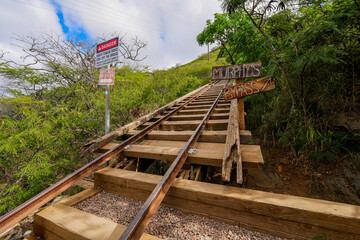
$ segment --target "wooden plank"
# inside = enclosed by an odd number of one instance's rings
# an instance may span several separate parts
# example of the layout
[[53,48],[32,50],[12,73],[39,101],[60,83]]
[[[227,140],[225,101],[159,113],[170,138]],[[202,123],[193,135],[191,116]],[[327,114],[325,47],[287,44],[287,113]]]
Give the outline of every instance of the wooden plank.
[[275,88],[275,83],[272,77],[265,77],[263,78],[262,78],[244,83],[240,82],[237,82],[237,85],[229,87],[223,89],[223,95],[226,100],[229,100],[237,98],[243,98],[243,97],[255,94],[272,90]]
[[[240,130],[245,130],[245,114],[244,103],[244,99],[242,98],[238,98],[237,101],[238,118],[238,122],[239,124]],[[236,82],[237,85],[242,84],[242,79],[237,79]]]
[[[152,140],[164,140],[183,141],[187,141],[190,137],[192,135],[193,131],[155,131],[155,130],[151,132],[145,137],[145,139]],[[197,141],[202,142],[212,142],[225,143],[225,140],[227,135],[227,131],[209,131],[205,130],[200,136],[199,140]],[[240,138],[241,144],[247,144],[252,141],[253,141],[251,131],[245,130],[240,130]],[[129,137],[137,133],[139,131],[134,130],[130,130],[126,135],[126,137]]]
[[234,148],[236,145],[236,136],[235,138],[237,124],[235,123],[238,121],[237,116],[238,112],[237,111],[237,104],[236,100],[233,100],[231,106],[228,126],[226,139],[223,158],[222,161],[222,180],[225,181],[229,182],[232,169],[233,161],[235,157],[235,153]]
[[[215,99],[212,99],[213,101],[196,100],[191,103],[191,105],[207,105],[212,104]],[[230,101],[220,100],[218,104],[221,105],[230,105],[231,103]],[[179,104],[184,103],[186,103],[184,102],[186,101],[182,102]]]
[[236,180],[238,184],[242,184],[243,182],[243,175],[242,158],[241,148],[240,137],[240,129],[238,123],[238,121],[235,121],[236,135],[235,134],[236,143],[236,147],[235,152],[236,150],[235,159],[237,164],[236,179]]
[[[251,230],[266,233],[277,236],[291,239],[308,240],[320,235],[321,234],[326,234],[327,239],[335,239],[358,240],[359,235],[325,229],[314,225],[276,218],[273,217],[250,213],[233,209],[205,203],[193,200],[189,200],[185,198],[167,195],[162,203],[163,206],[174,208],[182,212],[214,219],[223,222]],[[108,182],[98,181],[99,184],[105,191],[134,199],[145,201],[150,192],[139,189],[135,189],[130,186],[118,185]]]
[[[52,233],[62,239],[71,240],[108,239],[113,231],[117,228],[125,232],[126,226],[118,224],[107,219],[96,216],[79,210],[63,204],[56,204],[48,207],[38,213],[35,214],[34,219],[34,224],[38,227],[34,228],[34,233],[41,236],[45,232],[42,229]],[[141,239],[146,240],[158,240],[158,238],[145,233]]]
[[197,166],[194,171],[195,171],[195,177],[194,181],[199,181],[201,177],[200,174],[201,176],[201,166]]
[[[213,105],[189,105],[185,107],[186,110],[195,109],[207,109],[207,110]],[[228,103],[227,105],[218,105],[217,104],[216,109],[228,109],[229,107]],[[177,106],[173,107],[170,109],[175,109],[176,107]]]
[[[194,115],[199,114],[204,114],[204,115],[206,114],[208,110],[182,110],[178,112],[177,115],[185,115],[196,114]],[[229,109],[216,109],[215,108],[214,113],[229,113]]]
[[[182,148],[185,146],[186,142],[180,141],[156,140],[143,140],[140,144],[139,142],[140,145],[153,146],[165,147]],[[212,151],[223,152],[224,150],[224,144],[220,143],[202,142],[196,142],[192,148],[200,150],[199,149]]]
[[[179,153],[180,148],[170,147],[165,147],[146,145],[132,145],[131,148],[124,151],[124,156],[131,157],[136,157],[148,159],[152,159],[166,161],[173,161]],[[187,160],[187,163],[197,164],[201,165],[214,166],[221,167],[224,148],[218,148],[212,151],[208,149],[200,149],[196,154],[192,155],[191,154]],[[248,169],[259,170],[260,165],[264,164],[264,161],[261,152],[260,146],[254,145],[241,145],[242,152],[243,168]],[[117,143],[109,143],[101,148],[99,152],[105,152],[112,148],[116,147]]]
[[[164,200],[165,205],[179,209],[188,207],[188,210],[219,219],[227,219],[231,222],[243,226],[260,231],[291,238],[300,239],[310,239],[321,233],[326,234],[328,238],[343,239],[358,239],[360,235],[360,206],[339,203],[327,201],[259,191],[214,184],[178,179],[176,179]],[[142,173],[137,173],[122,171],[119,169],[104,169],[99,171],[95,175],[95,185],[118,194],[129,194],[128,197],[138,198],[147,197],[161,177]]]
[[[166,121],[160,125],[159,128],[161,130],[171,130],[175,131],[188,130],[195,130],[200,123],[202,121]],[[209,120],[205,127],[206,130],[226,130],[227,126],[228,120],[224,119],[226,120]],[[146,122],[140,127],[144,128],[152,124],[152,122]]]
[[[175,115],[170,118],[169,121],[183,121],[198,120],[202,120],[204,116],[203,114],[194,114],[192,115]],[[228,119],[229,115],[228,113],[216,113],[218,114],[214,114],[209,118],[212,120]],[[159,117],[155,117],[154,120],[160,119],[163,116],[157,116]]]
[[183,100],[189,97],[202,90],[208,86],[208,84],[207,84],[178,99],[158,109],[153,112],[146,115],[128,124],[109,133],[82,146],[81,149],[83,150],[83,154],[85,155],[89,153],[93,152],[97,149],[114,140],[120,136],[148,121],[152,118],[166,111]]
[[249,63],[237,65],[221,66],[213,67],[212,70],[212,80],[223,80],[228,79],[247,78],[260,77],[261,75],[261,62],[257,62],[255,63]]
[[137,162],[137,161],[133,159],[134,160],[132,160],[122,169],[126,170],[130,170],[134,171],[136,170]]

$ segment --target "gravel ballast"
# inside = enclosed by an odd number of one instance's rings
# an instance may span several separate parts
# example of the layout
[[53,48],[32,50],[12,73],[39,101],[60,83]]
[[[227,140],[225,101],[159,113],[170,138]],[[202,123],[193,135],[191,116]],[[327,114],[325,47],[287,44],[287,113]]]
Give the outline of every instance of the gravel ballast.
[[[182,239],[219,240],[271,240],[280,240],[284,238],[276,237],[242,228],[199,216],[187,214],[171,208],[160,206],[144,232],[165,239],[177,240]],[[80,210],[102,217],[109,219],[119,224],[128,225],[141,207],[143,202],[123,197],[103,191],[98,194],[80,203],[74,207]]]

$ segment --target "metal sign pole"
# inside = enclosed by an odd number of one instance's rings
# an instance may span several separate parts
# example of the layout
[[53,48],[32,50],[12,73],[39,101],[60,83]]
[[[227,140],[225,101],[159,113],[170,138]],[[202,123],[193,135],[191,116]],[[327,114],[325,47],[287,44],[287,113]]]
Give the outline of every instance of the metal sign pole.
[[[105,118],[105,135],[109,133],[110,125],[110,89],[109,85],[106,85],[105,93],[106,97],[106,101]],[[110,67],[110,63],[107,68],[109,69]]]
[[[109,133],[110,127],[110,87],[107,83],[105,90],[106,100],[105,117],[105,135]],[[109,166],[109,162],[108,160],[105,164],[106,167]],[[109,69],[110,67],[110,63],[107,68]]]

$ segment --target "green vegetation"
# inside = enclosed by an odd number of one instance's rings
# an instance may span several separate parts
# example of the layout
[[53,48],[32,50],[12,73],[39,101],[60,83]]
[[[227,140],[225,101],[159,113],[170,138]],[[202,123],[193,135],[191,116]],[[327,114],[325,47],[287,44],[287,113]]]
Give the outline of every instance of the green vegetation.
[[[336,161],[338,152],[349,151],[348,134],[341,129],[336,128],[334,122],[338,112],[356,111],[359,97],[360,47],[359,37],[360,7],[356,0],[275,1],[269,0],[222,0],[225,13],[215,15],[214,21],[207,21],[205,30],[196,37],[199,44],[219,43],[219,49],[212,53],[209,62],[206,55],[188,64],[161,71],[148,71],[147,67],[133,68],[126,66],[117,69],[115,84],[111,89],[111,130],[115,129],[209,82],[211,66],[261,61],[264,75],[275,76],[276,90],[248,97],[244,101],[248,116],[247,123],[265,142],[277,147],[289,149],[297,155],[302,155],[313,164]],[[98,72],[94,66],[94,43],[66,40],[48,35],[41,38],[25,37],[17,39],[24,45],[25,59],[34,63],[27,65],[4,61],[4,56],[0,54],[0,75],[10,79],[17,84],[10,91],[13,97],[0,99],[0,215],[10,210],[90,160],[79,157],[78,149],[82,145],[104,134],[104,88],[97,86]],[[122,57],[134,60],[137,56],[136,52],[147,45],[135,39],[133,43],[135,53]]]
[[[53,73],[48,73],[24,67],[18,67],[2,64],[0,68],[0,72],[3,76],[19,80],[17,90],[12,90],[13,98],[0,98],[0,180],[0,215],[5,213],[41,191],[67,174],[82,166],[88,159],[81,158],[78,151],[80,146],[104,134],[104,121],[105,101],[104,88],[97,86],[98,73],[94,71],[92,82],[83,81],[67,82],[63,86],[53,87],[60,84],[60,79]],[[210,61],[207,61],[207,55],[183,66],[175,67],[168,70],[148,72],[146,68],[136,69],[126,66],[116,69],[116,76],[115,85],[110,87],[111,95],[111,131],[134,119],[155,109],[209,82],[210,78],[211,66],[218,64],[225,64],[224,60],[217,60],[218,52],[213,52]],[[65,76],[76,74],[70,69],[63,66],[58,70]],[[27,95],[21,86],[36,86]],[[51,85],[46,85],[49,81],[53,81]]]
[[264,75],[275,76],[276,90],[267,93],[256,95],[245,98],[245,107],[248,114],[248,126],[266,142],[275,146],[292,150],[297,156],[302,155],[313,164],[331,162],[337,159],[337,154],[342,151],[346,153],[349,149],[348,134],[334,125],[338,113],[343,112],[356,111],[358,104],[360,84],[359,78],[360,70],[360,44],[359,40],[360,6],[356,0],[318,0],[306,1],[222,0],[222,6],[225,13],[215,15],[214,20],[208,20],[205,29],[198,35],[197,40],[200,45],[216,42],[220,45],[220,56],[225,56],[228,62],[238,64],[249,62],[261,61]]

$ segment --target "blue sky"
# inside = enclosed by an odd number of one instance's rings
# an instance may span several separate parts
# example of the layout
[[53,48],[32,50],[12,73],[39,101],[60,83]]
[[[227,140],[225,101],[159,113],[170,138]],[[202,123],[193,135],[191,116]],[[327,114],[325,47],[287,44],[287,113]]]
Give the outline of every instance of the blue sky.
[[207,19],[212,19],[215,12],[221,12],[219,0],[97,0],[0,0],[1,5],[0,14],[0,21],[7,24],[1,24],[0,39],[0,49],[9,53],[10,58],[15,59],[21,57],[22,51],[14,46],[14,34],[22,35],[50,33],[65,34],[66,38],[72,38],[76,37],[85,40],[95,39],[109,33],[117,32],[126,35],[127,40],[136,36],[149,44],[141,54],[147,57],[143,64],[148,66],[152,69],[164,69],[191,61],[207,51],[207,47],[199,47],[196,41],[196,36],[203,30]]
[[85,29],[83,27],[69,28],[70,27],[66,25],[65,21],[64,16],[61,5],[56,1],[54,0],[50,0],[50,2],[54,7],[56,11],[56,15],[57,15],[59,19],[59,23],[61,26],[63,33],[66,34],[68,40],[75,37],[78,38],[82,40],[86,40],[89,39],[89,36]]

